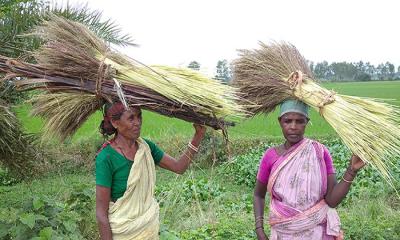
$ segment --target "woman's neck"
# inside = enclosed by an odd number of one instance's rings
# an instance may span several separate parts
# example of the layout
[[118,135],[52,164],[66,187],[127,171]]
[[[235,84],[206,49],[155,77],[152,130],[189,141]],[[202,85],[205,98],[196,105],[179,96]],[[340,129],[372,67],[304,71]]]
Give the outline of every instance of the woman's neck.
[[119,136],[118,134],[114,140],[114,143],[120,147],[125,148],[130,148],[135,145],[137,139],[130,139],[123,136],[119,134]]
[[293,143],[290,142],[286,140],[284,144],[283,145],[284,149],[287,150],[293,146],[297,144],[303,140],[304,139],[303,137],[300,141]]

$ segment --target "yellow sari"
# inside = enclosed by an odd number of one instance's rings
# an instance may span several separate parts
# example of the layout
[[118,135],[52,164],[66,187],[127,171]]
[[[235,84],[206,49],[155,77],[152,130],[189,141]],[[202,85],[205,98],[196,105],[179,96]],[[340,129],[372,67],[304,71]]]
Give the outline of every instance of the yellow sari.
[[127,182],[127,188],[123,196],[114,203],[110,201],[109,210],[109,220],[114,240],[123,240],[144,239],[148,240],[155,239],[159,239],[159,207],[157,202],[154,198],[155,183],[156,179],[155,172],[155,166],[150,149],[146,142],[141,137],[137,141],[139,147],[136,153],[132,167]]

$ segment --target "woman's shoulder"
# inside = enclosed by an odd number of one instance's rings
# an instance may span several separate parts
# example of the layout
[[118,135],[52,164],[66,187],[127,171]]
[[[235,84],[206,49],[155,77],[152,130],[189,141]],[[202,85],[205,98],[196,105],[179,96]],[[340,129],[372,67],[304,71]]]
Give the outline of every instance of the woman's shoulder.
[[113,150],[110,144],[105,144],[107,145],[103,145],[99,150],[96,155],[96,162],[99,161],[104,161],[108,159],[109,159],[110,155],[112,155],[113,151],[111,150]]
[[267,148],[263,155],[262,159],[265,161],[269,159],[273,159],[277,157],[278,156],[276,148],[280,146],[278,145],[276,146],[274,146]]
[[147,138],[141,137],[144,142],[147,143],[147,146],[148,144],[150,148],[152,145],[157,145],[155,143]]
[[315,147],[316,146],[317,146],[321,148],[321,150],[322,148],[324,152],[329,152],[327,146],[326,146],[322,143],[316,140],[312,139],[311,140]]

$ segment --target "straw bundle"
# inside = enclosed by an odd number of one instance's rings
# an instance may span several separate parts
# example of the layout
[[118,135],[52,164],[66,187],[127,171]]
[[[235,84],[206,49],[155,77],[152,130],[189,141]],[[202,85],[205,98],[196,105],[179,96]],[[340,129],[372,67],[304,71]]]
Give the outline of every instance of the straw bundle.
[[[98,38],[87,28],[82,24],[66,20],[52,15],[51,20],[46,22],[41,27],[37,28],[36,34],[45,42],[44,46],[33,54],[37,64],[30,64],[11,59],[0,57],[0,70],[14,76],[23,76],[31,79],[15,82],[21,90],[42,89],[53,94],[48,96],[40,96],[34,107],[34,113],[46,117],[50,134],[55,134],[63,138],[72,134],[87,116],[97,109],[106,101],[110,101],[118,96],[115,86],[115,80],[121,84],[127,101],[131,104],[168,116],[210,126],[216,129],[222,129],[234,123],[222,120],[229,116],[233,119],[244,116],[245,112],[237,103],[236,89],[206,77],[194,71],[163,66],[149,67],[116,51],[112,51],[106,43]],[[72,108],[79,109],[84,108],[82,115],[73,112]]]
[[391,183],[390,167],[394,167],[393,159],[400,155],[400,130],[399,126],[400,110],[396,107],[375,99],[356,97],[337,94],[322,87],[315,82],[312,74],[303,57],[293,45],[284,42],[267,45],[260,42],[260,49],[252,50],[241,50],[239,59],[234,62],[234,84],[239,87],[245,98],[257,104],[247,109],[254,114],[263,112],[267,113],[273,111],[278,104],[287,99],[294,98],[304,102],[319,112],[322,117],[331,125],[348,147],[364,161],[371,164],[371,166],[379,170],[383,177]]

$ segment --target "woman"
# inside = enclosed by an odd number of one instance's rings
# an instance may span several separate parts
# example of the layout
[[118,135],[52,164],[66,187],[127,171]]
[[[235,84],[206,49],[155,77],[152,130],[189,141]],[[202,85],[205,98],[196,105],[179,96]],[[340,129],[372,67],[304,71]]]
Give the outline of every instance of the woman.
[[155,176],[155,164],[179,174],[184,173],[197,151],[200,143],[204,136],[206,127],[194,124],[195,134],[182,156],[177,160],[162,151],[152,142],[140,137],[142,114],[140,108],[132,107],[126,110],[121,102],[117,102],[104,111],[104,119],[101,124],[101,132],[106,135],[114,135],[112,140],[103,145],[96,158],[96,213],[101,239],[105,240],[112,239],[158,239],[159,224],[158,213],[159,209],[158,204],[154,198]]
[[308,105],[295,100],[287,100],[281,104],[279,117],[278,119],[284,136],[286,140],[282,145],[268,149],[262,158],[258,173],[254,194],[254,208],[256,232],[258,239],[268,239],[263,228],[264,205],[266,192],[270,192],[270,206],[269,223],[271,227],[271,239],[306,239],[310,240],[333,239],[342,239],[343,235],[340,229],[340,223],[338,215],[334,208],[344,199],[357,173],[365,164],[358,156],[352,155],[349,166],[338,184],[337,184],[331,157],[326,147],[316,141],[304,138],[304,131],[309,120],[308,115]]

